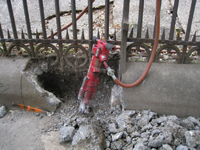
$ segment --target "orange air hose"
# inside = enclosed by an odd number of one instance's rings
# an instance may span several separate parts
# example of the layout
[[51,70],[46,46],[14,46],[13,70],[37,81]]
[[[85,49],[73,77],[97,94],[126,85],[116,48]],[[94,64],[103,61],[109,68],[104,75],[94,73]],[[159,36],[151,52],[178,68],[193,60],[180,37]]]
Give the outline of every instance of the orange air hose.
[[160,0],[157,0],[156,3],[156,29],[155,38],[153,50],[148,64],[145,71],[144,72],[140,78],[135,82],[131,84],[125,84],[121,82],[114,76],[114,78],[113,78],[115,83],[125,88],[131,88],[138,85],[146,76],[151,66],[155,56],[157,48],[159,38],[160,22],[160,2],[161,4]]

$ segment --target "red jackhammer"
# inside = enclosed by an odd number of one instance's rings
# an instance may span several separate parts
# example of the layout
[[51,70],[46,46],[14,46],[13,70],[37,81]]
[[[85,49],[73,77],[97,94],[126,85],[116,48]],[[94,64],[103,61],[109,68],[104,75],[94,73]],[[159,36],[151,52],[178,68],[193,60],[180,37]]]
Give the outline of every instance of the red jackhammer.
[[101,64],[103,63],[107,70],[107,74],[112,77],[115,83],[125,88],[131,88],[139,84],[146,76],[151,66],[155,56],[159,39],[160,21],[160,6],[161,0],[157,0],[156,3],[156,29],[155,40],[153,50],[148,64],[144,72],[140,78],[138,80],[131,84],[125,84],[119,81],[116,77],[114,73],[114,70],[110,68],[107,64],[107,62],[108,56],[110,51],[115,51],[116,48],[113,45],[101,40],[96,38],[94,36],[93,41],[97,42],[97,44],[93,46],[93,54],[89,69],[87,75],[84,79],[81,87],[79,91],[78,99],[81,100],[80,106],[79,107],[79,111],[82,113],[88,113],[89,105],[89,100],[91,100],[95,98],[96,91],[98,83],[99,82],[98,75],[100,71]]
[[103,63],[107,70],[107,72],[112,72],[114,75],[114,70],[111,69],[107,64],[109,53],[110,51],[114,51],[116,50],[115,46],[105,41],[99,39],[95,37],[94,36],[92,40],[96,42],[95,46],[94,44],[93,46],[92,53],[93,55],[91,60],[89,69],[88,70],[87,75],[88,76],[84,77],[82,85],[79,91],[78,98],[81,102],[80,101],[79,112],[82,113],[89,113],[89,101],[94,99],[96,94],[97,86],[99,82],[99,80],[98,76],[100,72],[100,68],[102,64]]

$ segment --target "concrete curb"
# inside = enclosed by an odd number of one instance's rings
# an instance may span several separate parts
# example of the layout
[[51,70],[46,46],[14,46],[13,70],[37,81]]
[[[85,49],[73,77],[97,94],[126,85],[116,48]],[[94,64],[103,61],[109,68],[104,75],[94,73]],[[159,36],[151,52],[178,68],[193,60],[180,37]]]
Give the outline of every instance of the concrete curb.
[[[145,109],[149,109],[156,112],[160,114],[172,115],[176,115],[180,117],[193,116],[200,116],[199,110],[200,106],[200,80],[199,76],[200,76],[199,64],[183,64],[157,63],[153,63],[153,64],[147,76],[143,82],[139,85],[135,87],[127,89],[128,88],[123,88],[123,99],[126,104],[125,109],[138,109],[136,110]],[[140,77],[144,71],[148,63],[131,62],[127,62],[127,68],[126,72],[122,77],[122,83],[132,83],[136,81]]]

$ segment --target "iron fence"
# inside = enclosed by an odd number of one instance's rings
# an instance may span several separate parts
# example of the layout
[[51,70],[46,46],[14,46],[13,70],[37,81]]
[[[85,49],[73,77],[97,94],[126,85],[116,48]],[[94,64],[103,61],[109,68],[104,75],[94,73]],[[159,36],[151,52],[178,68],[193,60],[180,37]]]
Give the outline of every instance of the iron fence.
[[[38,0],[39,6],[42,30],[43,39],[39,38],[38,32],[36,32],[36,38],[33,38],[30,22],[29,13],[27,4],[27,0],[22,0],[23,2],[24,15],[26,22],[28,38],[25,37],[22,29],[21,38],[18,37],[12,6],[11,0],[6,0],[11,23],[12,26],[13,36],[11,36],[9,30],[7,30],[7,39],[4,35],[0,23],[0,40],[1,44],[0,49],[4,56],[9,56],[16,46],[18,53],[22,47],[29,57],[38,57],[48,51],[49,47],[54,53],[53,54],[55,58],[51,64],[52,66],[59,65],[62,72],[67,68],[76,69],[74,70],[80,69],[88,65],[93,44],[92,40],[93,34],[93,0],[88,0],[88,30],[89,38],[85,39],[84,31],[83,31],[80,39],[77,38],[76,9],[76,0],[71,0],[71,7],[73,34],[73,38],[70,40],[68,30],[66,30],[66,36],[62,37],[61,31],[60,10],[59,4],[59,0],[55,0],[55,7],[57,30],[57,39],[54,38],[53,31],[51,31],[51,36],[52,37],[48,38],[45,26],[45,18],[44,11],[43,0]],[[145,38],[141,38],[142,29],[144,6],[144,0],[139,0],[139,10],[137,31],[137,35],[135,38],[133,34],[133,28],[128,34],[129,28],[129,18],[128,20],[129,12],[129,6],[130,0],[124,0],[123,11],[123,15],[121,33],[121,40],[116,40],[116,32],[114,32],[112,40],[109,37],[109,10],[110,0],[105,0],[105,38],[108,42],[116,45],[120,45],[121,51],[120,72],[122,73],[125,71],[126,63],[128,60],[134,56],[134,52],[141,52],[141,56],[147,59],[151,56],[151,51],[154,41],[154,33],[152,38],[149,37],[149,32],[148,27],[146,31]],[[191,54],[199,56],[200,54],[200,42],[196,40],[196,31],[191,42],[189,39],[194,11],[195,12],[196,0],[191,0],[191,6],[188,21],[187,28],[184,41],[180,39],[180,32],[179,32],[176,39],[174,39],[174,32],[179,1],[179,0],[174,1],[173,13],[171,23],[170,31],[168,39],[165,38],[165,30],[162,31],[162,35],[159,41],[160,47],[158,47],[157,52],[155,57],[155,61],[160,61],[164,60],[166,56],[162,53],[168,53],[170,57],[179,63],[187,63],[191,61],[194,57],[190,58]],[[88,49],[81,45],[83,44],[88,44]],[[188,46],[193,46],[188,52],[187,49]],[[96,36],[101,39],[99,32],[98,32]],[[132,42],[127,48],[127,42]],[[71,44],[67,46],[67,47],[62,44]],[[182,51],[180,50],[180,46],[183,46]],[[156,27],[154,26],[154,32]]]

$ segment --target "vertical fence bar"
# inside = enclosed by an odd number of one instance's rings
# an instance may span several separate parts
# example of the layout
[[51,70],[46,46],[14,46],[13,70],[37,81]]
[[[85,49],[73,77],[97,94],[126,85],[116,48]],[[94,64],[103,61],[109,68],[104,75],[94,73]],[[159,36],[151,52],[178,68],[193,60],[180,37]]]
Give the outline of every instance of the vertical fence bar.
[[[62,39],[61,29],[60,16],[60,15],[59,0],[55,0],[55,4],[56,16],[57,29],[58,35],[58,39],[62,40],[60,39]],[[58,40],[59,48],[60,59],[61,71],[64,72],[64,63],[63,52],[63,48],[62,43]]]
[[179,0],[175,0],[174,3],[173,10],[173,14],[172,18],[170,31],[169,36],[169,40],[173,40],[174,34],[174,30],[176,21],[177,13],[178,8]]
[[108,40],[109,38],[109,0],[105,0],[105,40]]
[[75,39],[76,41],[77,37],[77,31],[76,18],[76,5],[75,0],[71,0],[71,4],[72,14],[72,19],[73,33],[73,39]]
[[[192,0],[190,11],[190,12],[188,20],[187,28],[185,37],[185,41],[188,41],[189,40],[189,36],[190,34],[192,22],[195,9],[196,1],[197,0]],[[186,52],[187,48],[187,45],[185,45],[183,46],[182,61],[180,62],[184,63],[185,59]]]
[[13,33],[15,39],[19,39],[18,38],[16,27],[15,21],[13,13],[13,10],[11,5],[11,1],[9,0],[7,0],[7,4],[10,17],[12,27]]
[[43,0],[39,0],[39,2],[40,14],[42,27],[43,35],[43,39],[46,39],[47,37],[45,25],[45,20],[44,13]]
[[119,66],[119,78],[121,79],[123,73],[125,72],[126,68],[126,55],[127,39],[128,34],[129,20],[129,2],[131,1],[127,0],[124,0],[123,11],[122,27],[121,36],[122,34],[121,41],[121,58]]
[[62,39],[61,30],[60,17],[60,11],[59,4],[59,0],[55,0],[55,4],[56,16],[57,29],[58,35],[58,39]]
[[144,4],[144,0],[140,0],[139,9],[138,20],[137,33],[137,38],[141,38],[142,26],[143,14]]
[[89,57],[91,58],[92,47],[92,43],[93,31],[93,21],[92,6],[92,0],[88,0],[88,15],[89,29]]
[[1,44],[2,42],[3,49],[4,53],[3,51],[4,55],[6,55],[7,51],[4,39],[4,37],[1,24],[0,22],[0,38],[2,39]]
[[[27,0],[23,0],[23,4],[25,17],[27,27],[28,37],[30,39],[32,39],[32,35],[30,23],[29,14],[27,4]],[[31,41],[30,43],[30,47],[32,56],[35,56],[34,51],[33,43]]]

